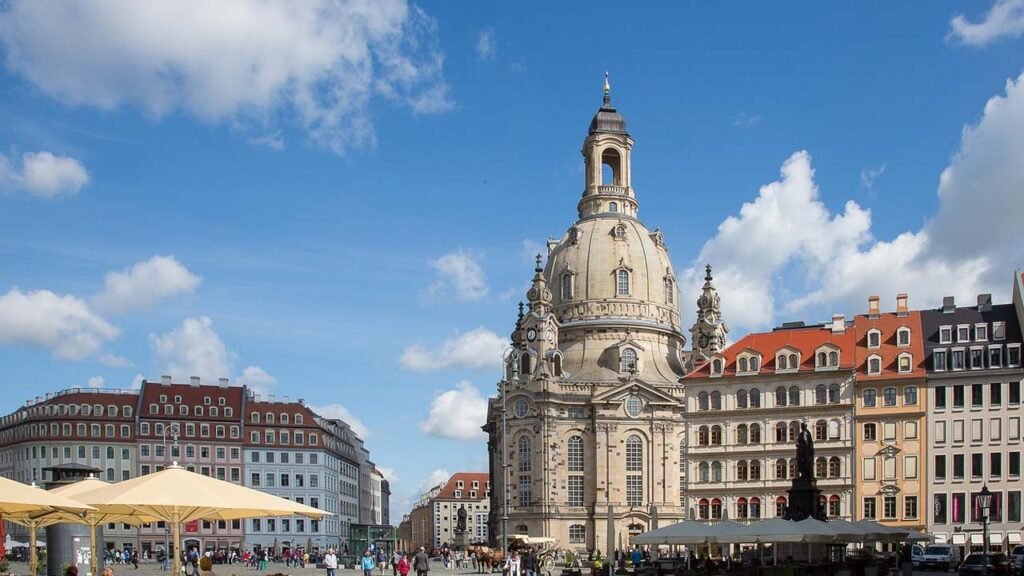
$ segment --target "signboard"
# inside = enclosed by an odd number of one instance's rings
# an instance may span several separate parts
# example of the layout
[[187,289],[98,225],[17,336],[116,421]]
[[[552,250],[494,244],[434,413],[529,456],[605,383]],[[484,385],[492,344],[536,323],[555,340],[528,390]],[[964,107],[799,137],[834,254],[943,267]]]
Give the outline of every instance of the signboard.
[[185,523],[185,533],[199,533],[199,520],[195,520]]

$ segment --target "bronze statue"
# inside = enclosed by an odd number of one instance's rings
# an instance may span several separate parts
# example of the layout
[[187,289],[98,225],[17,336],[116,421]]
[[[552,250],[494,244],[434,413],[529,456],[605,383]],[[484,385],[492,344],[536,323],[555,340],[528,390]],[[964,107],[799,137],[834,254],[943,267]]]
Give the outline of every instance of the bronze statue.
[[813,439],[807,427],[806,423],[802,423],[800,432],[797,438],[797,459],[798,477],[812,479],[814,478],[814,452]]
[[457,511],[457,523],[455,529],[455,533],[466,533],[467,517],[468,514],[463,503]]

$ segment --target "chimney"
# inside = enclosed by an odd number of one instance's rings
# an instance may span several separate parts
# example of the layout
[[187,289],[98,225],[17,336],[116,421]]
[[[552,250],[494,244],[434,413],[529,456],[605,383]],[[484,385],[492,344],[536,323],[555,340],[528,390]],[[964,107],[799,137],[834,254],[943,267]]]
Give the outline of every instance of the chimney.
[[955,300],[954,296],[947,296],[943,298],[942,312],[945,314],[949,314],[955,312]]
[[897,304],[896,309],[897,316],[907,316],[909,312],[908,303],[908,297],[906,293],[897,294],[896,299]]
[[837,334],[845,333],[846,326],[845,325],[845,316],[842,314],[833,314],[832,319],[832,325],[831,327],[832,333]]
[[301,406],[305,406],[305,399],[303,398],[299,398],[298,400],[297,398],[297,403]]
[[171,376],[169,375],[162,375],[161,378],[161,384],[166,386],[171,384]]
[[880,299],[878,295],[873,295],[868,297],[868,316],[872,319],[876,319],[880,317]]
[[981,312],[990,311],[992,306],[992,298],[990,293],[986,293],[984,294],[979,294],[977,298],[978,311]]
[[196,376],[192,376],[190,379],[190,385],[193,387],[199,387],[201,381],[200,377]]
[[219,381],[219,387],[223,388],[227,388],[229,385],[229,379],[227,378],[220,378]]

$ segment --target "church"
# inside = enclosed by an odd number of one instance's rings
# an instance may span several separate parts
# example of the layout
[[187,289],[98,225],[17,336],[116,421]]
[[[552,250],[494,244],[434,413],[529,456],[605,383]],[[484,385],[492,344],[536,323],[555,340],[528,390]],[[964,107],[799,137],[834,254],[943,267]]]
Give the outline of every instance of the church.
[[[613,105],[606,80],[603,104],[592,119],[582,150],[585,166],[585,186],[578,204],[578,217],[559,240],[548,241],[546,261],[539,254],[525,309],[520,308],[497,397],[489,400],[486,425],[490,472],[493,482],[490,523],[492,542],[500,541],[502,532],[552,537],[567,549],[603,551],[626,545],[630,535],[686,519],[685,402],[681,381],[695,357],[707,358],[723,349],[729,331],[721,318],[720,301],[713,285],[710,266],[698,305],[698,320],[689,331],[693,350],[686,350],[687,338],[680,324],[678,289],[666,242],[660,230],[651,231],[639,220],[639,202],[632,184],[631,156],[633,143],[624,118]],[[609,517],[614,527],[614,541],[609,543]]]

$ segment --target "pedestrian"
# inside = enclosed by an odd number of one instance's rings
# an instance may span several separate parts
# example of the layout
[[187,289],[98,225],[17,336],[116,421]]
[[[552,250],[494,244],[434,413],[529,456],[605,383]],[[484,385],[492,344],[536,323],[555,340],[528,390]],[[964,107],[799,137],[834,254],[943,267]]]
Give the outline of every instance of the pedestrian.
[[507,564],[506,576],[522,576],[522,563],[518,551],[514,551],[509,558]]
[[376,563],[374,558],[369,550],[366,550],[361,560],[361,567],[363,571],[364,576],[372,576]]
[[537,559],[532,548],[527,550],[525,557],[522,560],[522,567],[526,576],[535,576]]
[[383,548],[378,548],[377,557],[377,562],[381,575],[383,576],[388,562],[388,557],[386,553]]
[[338,561],[336,557],[332,548],[328,548],[327,553],[324,557],[323,561],[326,569],[326,576],[336,576],[336,571],[338,567]]
[[409,561],[406,555],[402,553],[398,554],[399,559],[396,566],[398,574],[401,576],[408,576],[411,569]]
[[425,553],[425,549],[422,545],[414,558],[413,563],[413,568],[416,572],[418,576],[426,576],[430,570],[430,561],[429,556]]

